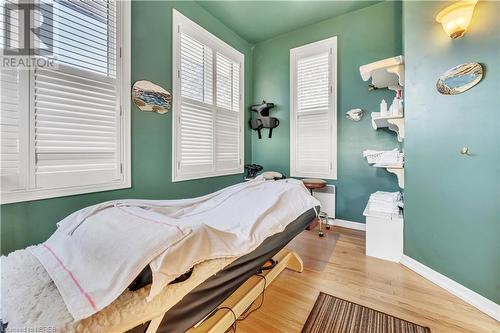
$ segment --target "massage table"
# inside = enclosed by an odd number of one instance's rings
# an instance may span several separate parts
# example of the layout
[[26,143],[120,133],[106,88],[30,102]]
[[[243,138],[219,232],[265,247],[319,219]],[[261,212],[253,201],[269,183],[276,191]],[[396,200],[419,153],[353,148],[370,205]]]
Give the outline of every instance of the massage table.
[[[289,242],[306,228],[316,217],[316,209],[309,209],[286,227],[284,231],[268,238],[254,251],[236,260],[225,269],[208,279],[193,290],[162,316],[146,322],[128,331],[130,333],[149,333],[156,332],[161,333],[194,332],[219,332],[224,331],[234,323],[234,315],[228,311],[219,311],[212,317],[197,327],[193,327],[215,310],[226,300],[233,306],[249,295],[244,301],[239,304],[239,309],[233,308],[235,312],[240,311],[239,316],[260,294],[263,290],[263,280],[258,278],[252,281],[248,281],[268,259],[275,257],[278,263],[274,268],[266,273],[266,288],[283,269],[288,268],[300,272],[302,271],[302,262],[298,255],[283,249]],[[247,282],[247,286],[242,286]]]
[[[118,300],[99,312],[91,318],[87,318],[61,331],[85,332],[129,332],[133,333],[172,332],[225,332],[234,322],[234,316],[239,317],[260,295],[267,286],[286,268],[302,272],[302,262],[297,254],[283,250],[283,247],[307,227],[316,217],[317,209],[310,209],[302,214],[282,231],[267,238],[253,251],[225,265],[222,258],[223,269],[212,271],[217,273],[203,276],[197,275],[197,268],[210,266],[212,262],[203,263],[196,266],[193,270],[193,274],[184,281],[177,283],[177,287],[190,284],[197,285],[166,311],[161,311],[162,305],[168,303],[169,298],[161,295],[146,306],[140,304],[142,295],[146,295],[151,281],[151,272],[146,268]],[[264,272],[266,282],[261,278],[253,277],[264,263],[273,257],[279,262],[273,269]],[[232,311],[216,311],[221,306],[230,307]],[[145,311],[152,303],[157,303],[152,307],[154,311]],[[211,270],[199,268],[198,272]],[[116,313],[120,313],[120,318],[116,318]],[[122,311],[125,306],[128,311]],[[128,319],[126,313],[131,314]],[[196,282],[197,278],[201,283]]]

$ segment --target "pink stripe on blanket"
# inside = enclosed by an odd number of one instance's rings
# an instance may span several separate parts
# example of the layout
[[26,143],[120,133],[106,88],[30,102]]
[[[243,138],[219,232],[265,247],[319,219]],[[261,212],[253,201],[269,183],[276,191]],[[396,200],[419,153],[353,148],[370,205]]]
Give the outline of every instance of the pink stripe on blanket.
[[76,278],[73,274],[64,264],[61,260],[56,254],[49,246],[44,243],[42,245],[51,253],[58,262],[62,268],[66,271],[72,280],[79,290],[81,294],[85,297],[91,306],[96,312],[99,311],[96,306],[95,303],[92,298],[81,286]]

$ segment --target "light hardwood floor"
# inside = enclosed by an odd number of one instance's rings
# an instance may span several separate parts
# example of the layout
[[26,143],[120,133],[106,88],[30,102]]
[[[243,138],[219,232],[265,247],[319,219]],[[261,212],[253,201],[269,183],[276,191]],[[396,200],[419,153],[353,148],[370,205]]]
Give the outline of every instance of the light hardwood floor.
[[[394,263],[365,256],[364,251],[364,232],[335,227],[327,233],[340,233],[340,238],[322,273],[307,268],[301,273],[284,270],[266,291],[264,304],[259,310],[251,314],[246,320],[238,322],[237,333],[300,332],[320,291],[375,309],[430,328],[432,333],[447,332],[500,332],[500,326],[498,322],[400,264]],[[302,233],[299,237],[306,238],[310,243],[316,240]],[[311,246],[312,251],[317,251],[318,246]]]

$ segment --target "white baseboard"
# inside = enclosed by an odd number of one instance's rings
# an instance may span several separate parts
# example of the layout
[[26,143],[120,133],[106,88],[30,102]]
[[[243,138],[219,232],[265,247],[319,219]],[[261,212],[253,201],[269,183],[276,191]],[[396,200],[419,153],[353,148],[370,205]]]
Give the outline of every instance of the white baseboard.
[[447,277],[439,273],[408,256],[403,255],[400,263],[444,289],[468,303],[488,315],[500,322],[500,305],[471,290]]
[[334,226],[337,226],[352,229],[356,230],[360,230],[365,231],[366,227],[367,226],[363,223],[356,222],[338,219],[333,219],[333,221],[329,221],[331,224],[332,222]]

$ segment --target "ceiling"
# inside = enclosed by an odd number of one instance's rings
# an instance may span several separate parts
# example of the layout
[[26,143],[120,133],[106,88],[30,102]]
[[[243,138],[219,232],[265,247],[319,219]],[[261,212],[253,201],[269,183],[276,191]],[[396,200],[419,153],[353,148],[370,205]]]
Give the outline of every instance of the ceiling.
[[341,0],[317,1],[221,1],[200,0],[196,2],[241,37],[253,44],[266,40],[279,35],[323,20],[378,3],[379,1]]

